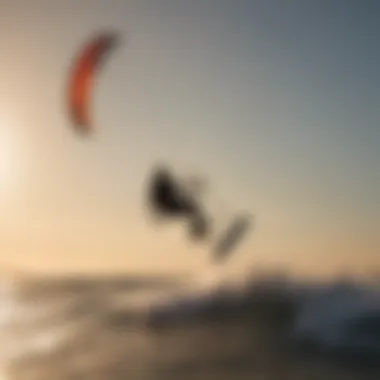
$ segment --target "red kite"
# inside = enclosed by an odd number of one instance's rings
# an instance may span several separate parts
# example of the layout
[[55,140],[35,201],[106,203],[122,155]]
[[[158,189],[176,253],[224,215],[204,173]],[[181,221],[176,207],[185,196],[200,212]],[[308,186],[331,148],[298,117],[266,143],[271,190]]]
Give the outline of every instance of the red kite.
[[113,33],[103,33],[90,40],[81,51],[73,66],[70,74],[68,92],[68,102],[70,115],[75,127],[79,132],[87,134],[92,131],[93,127],[92,122],[91,103],[94,84],[96,78],[96,74],[106,56],[115,45],[117,41],[117,36]]

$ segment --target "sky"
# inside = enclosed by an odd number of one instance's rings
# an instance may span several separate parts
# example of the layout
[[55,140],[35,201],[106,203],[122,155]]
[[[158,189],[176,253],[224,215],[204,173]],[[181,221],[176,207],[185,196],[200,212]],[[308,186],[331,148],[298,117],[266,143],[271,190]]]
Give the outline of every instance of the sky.
[[[209,265],[212,243],[189,243],[183,225],[153,225],[144,206],[144,189],[152,167],[156,161],[166,162],[182,175],[201,175],[209,181],[208,197],[219,228],[240,212],[247,210],[255,215],[255,228],[229,262],[231,271],[265,268],[310,275],[324,275],[344,273],[366,274],[380,271],[379,227],[380,193],[379,61],[380,57],[378,12],[380,7],[377,1],[325,0],[313,1],[283,0],[115,0],[47,1],[0,0],[0,208],[0,267],[47,273],[66,272],[120,272],[136,273],[197,271]],[[121,34],[121,44],[108,58],[98,76],[93,98],[94,136],[85,140],[75,134],[66,110],[65,95],[71,64],[85,42],[100,31],[111,29]]]

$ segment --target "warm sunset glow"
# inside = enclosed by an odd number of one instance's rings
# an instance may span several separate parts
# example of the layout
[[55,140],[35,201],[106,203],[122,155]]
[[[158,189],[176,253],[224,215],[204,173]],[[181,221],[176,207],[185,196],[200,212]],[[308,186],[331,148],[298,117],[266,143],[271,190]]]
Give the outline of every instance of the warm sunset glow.
[[[377,96],[380,79],[377,38],[380,28],[375,12],[352,1],[340,10],[333,5],[334,18],[305,2],[259,2],[205,2],[175,1],[127,2],[92,2],[91,10],[68,1],[58,7],[53,1],[41,0],[38,6],[26,1],[2,1],[0,72],[0,272],[4,264],[33,273],[161,273],[193,274],[200,288],[212,289],[229,278],[271,271],[303,276],[337,276],[343,272],[358,275],[380,271],[379,209],[380,159]],[[209,237],[203,241],[190,238],[187,220],[180,218],[155,219],[155,214],[147,211],[152,175],[158,165],[167,167],[200,203],[209,225]],[[92,81],[78,119],[69,100],[71,79],[81,55],[91,41],[104,34],[114,34],[118,42],[101,60],[90,61]],[[214,253],[223,231],[240,214],[254,215],[254,227],[228,259],[214,267]],[[352,23],[350,18],[358,12],[361,16]],[[93,124],[83,125],[89,117]]]
[[7,127],[4,123],[0,123],[0,189],[1,193],[9,188],[12,181],[15,169],[14,145],[12,140],[7,132]]

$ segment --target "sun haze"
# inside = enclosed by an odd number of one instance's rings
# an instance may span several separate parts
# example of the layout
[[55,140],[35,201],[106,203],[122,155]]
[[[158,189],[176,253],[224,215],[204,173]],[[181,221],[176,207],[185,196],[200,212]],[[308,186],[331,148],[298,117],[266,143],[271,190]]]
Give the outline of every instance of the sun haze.
[[[252,212],[257,217],[255,229],[231,261],[231,270],[238,272],[249,267],[283,268],[295,273],[326,274],[343,272],[361,274],[380,269],[379,241],[380,183],[379,75],[378,5],[369,6],[353,1],[325,3],[293,1],[287,2],[154,0],[148,1],[101,1],[85,2],[4,0],[0,17],[2,57],[0,64],[0,206],[0,264],[47,273],[80,271],[167,272],[199,270],[208,264],[210,248],[207,244],[189,244],[182,225],[152,226],[144,209],[144,190],[148,174],[157,160],[167,162],[181,172],[206,176],[209,181],[207,195],[215,206],[217,220],[227,220],[240,210]],[[69,71],[74,58],[83,44],[99,30],[114,29],[124,40],[105,61],[96,78],[92,108],[95,130],[91,138],[79,138],[72,127],[65,101]]]

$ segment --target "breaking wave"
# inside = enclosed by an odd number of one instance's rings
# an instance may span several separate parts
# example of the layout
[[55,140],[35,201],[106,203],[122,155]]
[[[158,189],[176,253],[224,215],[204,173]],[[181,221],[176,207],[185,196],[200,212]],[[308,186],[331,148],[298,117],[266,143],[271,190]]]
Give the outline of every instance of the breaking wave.
[[331,353],[366,355],[374,355],[380,357],[380,287],[376,284],[362,284],[346,281],[324,284],[302,284],[291,281],[284,278],[280,279],[249,280],[249,284],[236,289],[228,287],[219,287],[214,291],[195,292],[186,296],[182,295],[157,304],[151,308],[149,321],[154,326],[170,326],[174,324],[193,323],[216,320],[221,321],[239,319],[249,320],[253,323],[261,321],[284,325],[287,337],[296,345],[301,344],[303,348],[308,347]]
[[[24,371],[31,366],[47,373],[63,373],[69,362],[76,366],[86,362],[95,371],[100,371],[97,365],[110,366],[110,357],[115,368],[123,365],[123,377],[132,371],[145,371],[147,378],[158,378],[157,372],[166,365],[184,372],[184,356],[188,362],[186,371],[204,366],[206,358],[210,371],[226,369],[228,353],[231,367],[230,378],[237,378],[237,363],[253,373],[263,366],[269,374],[275,367],[265,364],[273,361],[294,363],[294,370],[303,365],[308,373],[305,354],[310,353],[313,358],[320,357],[336,358],[349,356],[350,362],[362,362],[363,358],[378,364],[380,356],[380,283],[364,284],[349,281],[319,284],[307,284],[285,278],[267,277],[249,279],[238,285],[221,281],[192,281],[185,283],[164,280],[123,278],[95,279],[80,278],[20,283],[0,282],[0,337],[1,341],[0,364],[13,361],[13,371]],[[318,363],[315,370],[326,371]],[[27,372],[19,379],[29,379]],[[109,374],[105,371],[104,378],[111,378]],[[294,352],[294,358],[289,357],[290,352]],[[363,371],[357,377],[363,379]],[[354,356],[361,360],[351,361]],[[327,375],[321,372],[320,379]]]

